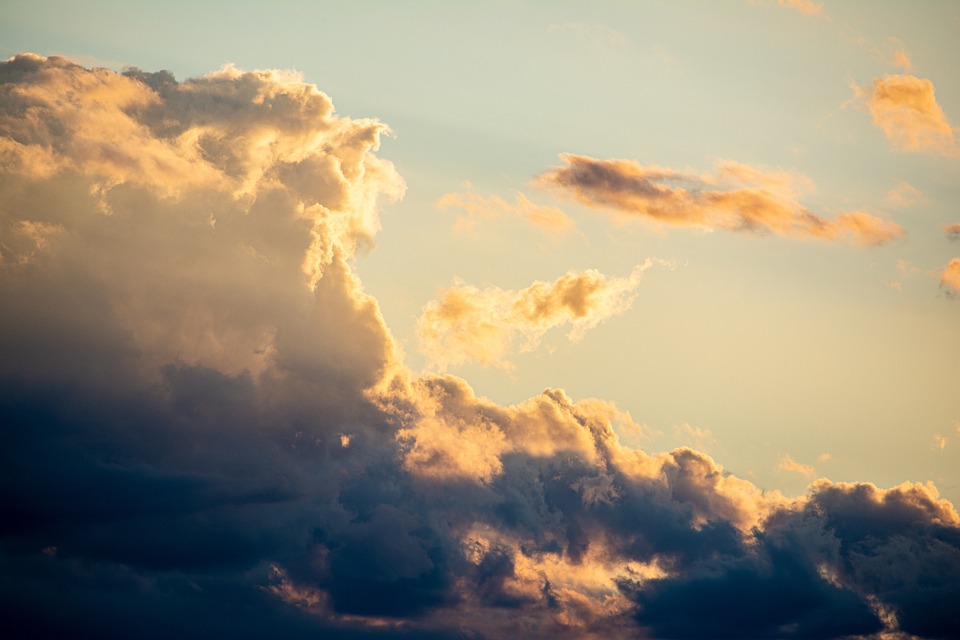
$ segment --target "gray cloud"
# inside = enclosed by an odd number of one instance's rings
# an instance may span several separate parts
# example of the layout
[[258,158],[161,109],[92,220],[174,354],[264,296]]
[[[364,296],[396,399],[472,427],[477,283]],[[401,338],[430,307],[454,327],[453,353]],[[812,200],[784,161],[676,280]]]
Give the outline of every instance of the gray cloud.
[[289,73],[224,71],[180,83],[167,73],[90,71],[61,59],[22,56],[0,65],[0,300],[0,618],[4,637],[254,637],[423,638],[716,636],[723,628],[740,637],[831,637],[899,630],[924,637],[956,636],[960,626],[946,603],[956,602],[960,518],[930,485],[905,485],[889,490],[817,481],[806,498],[790,500],[731,475],[704,453],[685,448],[655,455],[623,446],[615,429],[632,425],[631,417],[602,400],[575,400],[553,389],[511,407],[478,398],[466,382],[451,376],[414,376],[403,366],[374,300],[364,292],[347,259],[376,233],[379,204],[402,193],[402,182],[391,165],[374,154],[383,124],[337,116],[328,97]]

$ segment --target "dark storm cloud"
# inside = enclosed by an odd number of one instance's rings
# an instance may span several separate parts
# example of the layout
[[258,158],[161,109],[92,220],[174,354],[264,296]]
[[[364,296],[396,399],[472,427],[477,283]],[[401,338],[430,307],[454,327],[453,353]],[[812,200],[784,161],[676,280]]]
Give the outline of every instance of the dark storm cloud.
[[960,626],[947,603],[957,602],[958,516],[931,486],[908,485],[888,490],[818,481],[806,498],[790,501],[727,473],[707,455],[687,448],[654,455],[621,445],[614,428],[635,424],[611,404],[550,390],[511,407],[478,398],[467,383],[452,376],[413,376],[403,365],[374,300],[365,294],[348,261],[378,230],[378,202],[399,196],[403,184],[390,164],[374,156],[382,124],[336,116],[329,98],[290,73],[223,71],[180,83],[167,73],[116,73],[28,55],[0,64],[0,427],[0,633],[5,637],[319,637],[355,638],[644,637],[830,637],[900,630],[926,637],[956,636]]

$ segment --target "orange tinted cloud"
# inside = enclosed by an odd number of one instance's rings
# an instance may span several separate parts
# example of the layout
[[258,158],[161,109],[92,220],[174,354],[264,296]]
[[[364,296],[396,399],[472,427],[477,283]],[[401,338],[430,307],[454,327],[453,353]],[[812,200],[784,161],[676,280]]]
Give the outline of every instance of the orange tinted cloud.
[[874,80],[870,85],[864,88],[854,85],[853,89],[857,97],[864,100],[874,122],[897,149],[908,151],[925,151],[947,155],[956,155],[958,150],[953,128],[936,100],[934,84],[929,80],[909,75],[888,75]]
[[518,335],[522,338],[521,351],[533,350],[550,329],[566,325],[571,327],[567,337],[574,341],[603,321],[626,310],[633,302],[635,291],[643,272],[654,263],[650,260],[635,268],[629,276],[621,278],[609,278],[595,270],[568,273],[552,282],[537,282],[519,292],[492,287],[482,289],[467,285],[460,285],[442,290],[438,299],[425,305],[417,324],[420,346],[433,365],[443,369],[451,365],[472,362],[509,368],[510,364],[507,355]]
[[944,230],[950,240],[960,240],[960,223],[954,223],[945,226]]
[[779,6],[788,8],[797,11],[806,15],[817,16],[824,16],[824,10],[823,3],[815,2],[811,0],[778,0]]
[[779,459],[778,468],[782,470],[798,473],[807,476],[811,476],[815,474],[815,470],[812,466],[803,464],[796,461],[789,455],[784,455]]
[[[740,163],[723,162],[716,173],[697,176],[653,165],[642,165],[634,161],[618,159],[604,160],[571,154],[561,154],[566,166],[553,168],[537,178],[538,186],[555,188],[586,205],[652,220],[668,225],[774,234],[793,237],[842,240],[854,245],[878,245],[902,236],[904,232],[899,225],[859,211],[846,212],[831,220],[819,217],[802,206],[797,200],[798,192],[809,185],[809,179],[786,172],[769,172]],[[731,185],[726,191],[713,187]]]
[[955,296],[960,295],[960,258],[953,258],[944,269],[940,279],[940,286],[948,295]]
[[465,215],[458,218],[456,225],[457,229],[470,230],[475,228],[478,220],[493,220],[505,218],[518,218],[540,230],[559,235],[566,235],[573,232],[576,226],[572,219],[558,208],[541,205],[531,202],[523,193],[515,192],[515,202],[511,203],[498,196],[484,196],[471,192],[445,194],[438,199],[436,205],[441,208],[451,208],[462,209]]

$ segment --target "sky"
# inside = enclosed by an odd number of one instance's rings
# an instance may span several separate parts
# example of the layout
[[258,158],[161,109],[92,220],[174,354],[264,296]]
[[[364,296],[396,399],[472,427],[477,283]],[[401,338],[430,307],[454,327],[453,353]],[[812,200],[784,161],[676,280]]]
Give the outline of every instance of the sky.
[[960,515],[960,77],[960,2],[875,3],[733,0],[726,2],[273,2],[5,2],[0,8],[0,486],[0,587],[6,638],[70,632],[80,637],[210,636],[499,638],[942,638],[959,636]]

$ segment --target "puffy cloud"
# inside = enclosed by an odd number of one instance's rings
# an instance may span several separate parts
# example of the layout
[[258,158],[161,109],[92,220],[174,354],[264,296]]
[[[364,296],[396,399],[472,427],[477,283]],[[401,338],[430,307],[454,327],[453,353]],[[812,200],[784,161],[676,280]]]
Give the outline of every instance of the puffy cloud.
[[947,155],[956,155],[958,151],[953,128],[947,119],[936,99],[934,85],[930,80],[908,75],[888,75],[874,80],[870,85],[864,88],[854,85],[853,89],[856,96],[865,102],[875,125],[879,127],[896,148],[907,151],[926,151]]
[[944,226],[944,230],[947,236],[951,240],[960,240],[960,223],[955,223]]
[[[573,399],[555,388],[510,407],[478,397],[466,382],[450,376],[415,376],[403,366],[373,298],[366,294],[347,259],[376,232],[378,201],[399,196],[403,185],[391,166],[374,155],[381,123],[337,116],[324,94],[288,73],[224,71],[180,83],[166,73],[91,71],[59,59],[22,56],[0,65],[0,117],[6,161],[0,164],[0,468],[0,601],[5,637],[144,637],[425,638],[706,636],[722,629],[741,637],[837,637],[886,630],[928,637],[958,636],[956,613],[960,518],[927,484],[888,489],[818,480],[804,498],[788,499],[732,475],[706,454],[687,448],[652,454],[622,445],[617,433],[639,430],[629,415],[601,400]],[[573,274],[525,290],[513,300],[520,319],[585,331],[596,308],[627,303],[634,281]]]
[[435,204],[441,208],[462,209],[466,214],[457,219],[456,228],[464,230],[474,230],[478,220],[495,220],[501,218],[518,218],[540,230],[557,235],[566,235],[572,233],[576,227],[575,222],[560,209],[533,203],[523,193],[515,192],[515,203],[511,203],[498,196],[485,196],[472,192],[443,194]]
[[960,294],[960,258],[953,258],[944,269],[940,279],[940,286],[947,295],[955,296]]
[[[542,187],[555,188],[585,205],[667,224],[711,230],[719,229],[828,240],[842,239],[853,245],[878,245],[900,237],[904,232],[899,225],[859,211],[844,213],[832,220],[819,217],[797,202],[798,192],[809,187],[809,179],[784,172],[769,172],[736,162],[721,162],[716,173],[698,176],[653,165],[643,165],[630,160],[602,160],[571,154],[561,154],[566,166],[554,168],[538,177],[537,182]],[[731,185],[726,191],[713,187]]]
[[644,271],[654,264],[648,259],[624,278],[609,278],[595,270],[568,273],[551,282],[538,281],[523,290],[513,291],[492,287],[482,289],[469,285],[460,285],[442,290],[437,300],[429,302],[424,308],[417,324],[421,350],[427,355],[433,365],[442,368],[471,361],[509,368],[508,353],[518,334],[523,338],[522,351],[529,351],[537,347],[545,334],[557,326],[572,325],[567,337],[576,342],[588,331],[607,319],[628,309],[635,297],[635,290]]

